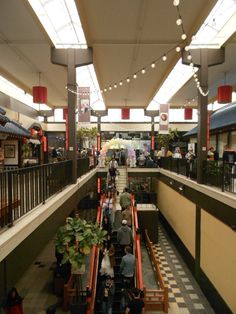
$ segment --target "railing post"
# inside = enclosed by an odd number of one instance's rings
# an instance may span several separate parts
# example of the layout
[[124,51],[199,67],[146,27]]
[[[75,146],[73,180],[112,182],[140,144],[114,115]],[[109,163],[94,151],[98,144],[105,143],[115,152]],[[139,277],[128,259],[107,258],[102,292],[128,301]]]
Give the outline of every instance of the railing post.
[[225,165],[224,167],[225,163],[223,162],[222,176],[221,180],[222,180],[221,184],[222,190],[223,193],[225,189],[224,188],[224,184],[225,172],[224,174],[225,170]]
[[45,188],[48,188],[46,187],[45,176],[45,167],[47,166],[43,166],[41,170],[42,174],[41,178],[42,180],[41,185],[42,183],[42,203],[45,204]]
[[13,216],[12,207],[13,209],[12,203],[13,199],[12,201],[12,174],[10,170],[7,174],[8,186],[8,207],[7,205],[8,209],[8,227],[11,227],[13,224]]

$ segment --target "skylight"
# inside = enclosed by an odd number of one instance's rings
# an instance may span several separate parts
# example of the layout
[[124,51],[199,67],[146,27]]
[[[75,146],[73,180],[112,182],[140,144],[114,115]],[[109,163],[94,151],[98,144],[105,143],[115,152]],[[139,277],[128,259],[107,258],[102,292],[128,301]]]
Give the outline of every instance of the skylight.
[[91,94],[90,95],[90,105],[92,109],[97,110],[103,110],[105,109],[105,105],[103,101],[102,94],[101,96],[100,90],[93,64],[88,66],[78,67],[76,70],[76,77],[77,83],[79,87],[90,87]]
[[56,48],[87,48],[86,40],[84,34],[80,20],[74,0],[28,0],[31,6],[44,28]]
[[[236,18],[236,0],[218,0],[218,1],[195,36],[190,44],[189,48],[220,48],[228,39],[235,32]],[[163,84],[154,97],[153,100],[159,103],[167,103],[175,94],[178,90],[182,88],[187,81],[191,78],[193,74],[192,67],[182,64],[182,59],[180,59],[175,66]],[[153,105],[152,101],[147,109],[150,109]],[[197,68],[194,69],[197,71]]]
[[191,49],[203,47],[204,48],[220,48],[231,36],[235,32],[236,18],[236,0],[219,0],[201,27],[192,41],[190,45]]

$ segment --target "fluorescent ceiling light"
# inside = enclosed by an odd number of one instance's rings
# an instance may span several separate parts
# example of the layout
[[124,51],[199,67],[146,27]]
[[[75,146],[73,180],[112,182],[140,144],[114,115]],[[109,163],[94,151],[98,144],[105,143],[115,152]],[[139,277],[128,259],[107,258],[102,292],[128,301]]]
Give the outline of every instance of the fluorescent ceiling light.
[[78,13],[74,0],[28,0],[31,6],[44,28],[56,48],[87,48],[86,40],[84,34]]
[[231,36],[235,32],[236,18],[236,0],[219,0],[214,7],[201,27],[195,36],[190,45],[191,49],[203,47],[204,48],[220,48]]
[[101,94],[94,67],[93,65],[87,65],[89,66],[84,66],[76,68],[76,77],[77,85],[80,87],[90,87],[90,105],[92,109],[97,110],[103,110],[105,109],[105,105]]
[[[155,102],[157,104],[164,103],[168,103],[169,101],[178,90],[192,77],[193,73],[193,68],[187,65],[183,65],[182,63],[182,59],[180,59],[175,66],[168,76],[164,83],[158,91],[154,97],[153,100],[147,108],[149,110],[155,106]],[[195,72],[199,69],[195,68],[194,68]]]

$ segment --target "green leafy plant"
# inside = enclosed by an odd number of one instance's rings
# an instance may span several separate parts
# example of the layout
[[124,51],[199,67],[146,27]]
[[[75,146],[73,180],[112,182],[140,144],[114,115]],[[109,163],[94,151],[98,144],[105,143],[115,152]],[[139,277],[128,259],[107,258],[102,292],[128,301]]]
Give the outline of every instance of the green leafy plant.
[[178,132],[178,130],[176,129],[171,129],[170,127],[168,134],[158,134],[157,136],[157,140],[160,147],[163,147],[168,148],[170,142],[174,140],[174,139],[179,137]]
[[74,218],[68,217],[65,225],[58,230],[56,241],[56,248],[59,253],[63,254],[63,258],[62,263],[70,262],[73,269],[78,269],[82,267],[85,263],[85,256],[90,254],[91,250],[94,245],[100,246],[103,242],[105,238],[106,231],[102,230],[97,223],[95,224],[88,222],[87,221],[76,217]]
[[87,128],[89,127],[81,127],[78,131],[78,137],[81,138],[88,137],[86,138],[94,139],[96,138],[98,130],[97,131],[97,127]]

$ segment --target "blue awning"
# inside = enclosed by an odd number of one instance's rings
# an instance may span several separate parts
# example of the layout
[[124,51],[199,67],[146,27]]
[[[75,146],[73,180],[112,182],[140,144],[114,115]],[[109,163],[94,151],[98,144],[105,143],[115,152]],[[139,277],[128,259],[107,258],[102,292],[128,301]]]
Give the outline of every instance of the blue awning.
[[[232,103],[216,111],[211,115],[210,120],[210,131],[214,131],[220,129],[229,128],[235,126],[236,128],[236,103]],[[190,136],[197,135],[198,127],[196,127],[184,134],[184,136]]]

